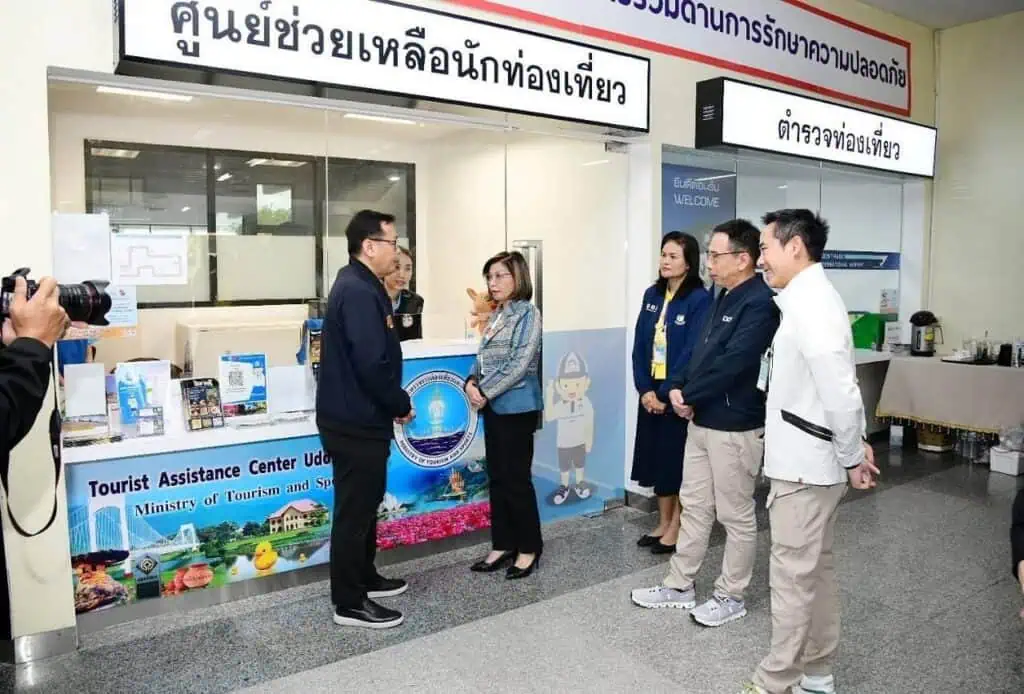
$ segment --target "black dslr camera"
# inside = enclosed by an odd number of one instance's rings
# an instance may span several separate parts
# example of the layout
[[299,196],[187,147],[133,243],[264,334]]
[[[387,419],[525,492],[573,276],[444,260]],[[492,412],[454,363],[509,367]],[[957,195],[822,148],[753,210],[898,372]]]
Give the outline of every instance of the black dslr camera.
[[[108,281],[87,281],[77,284],[60,284],[59,289],[59,303],[71,321],[83,323],[93,326],[105,326],[109,324],[106,317],[112,306],[111,298],[107,292]],[[25,278],[27,286],[27,298],[31,298],[38,289],[38,282],[28,279],[29,268],[20,268],[0,281],[0,309],[5,320],[9,315],[9,309],[14,296],[17,276]]]

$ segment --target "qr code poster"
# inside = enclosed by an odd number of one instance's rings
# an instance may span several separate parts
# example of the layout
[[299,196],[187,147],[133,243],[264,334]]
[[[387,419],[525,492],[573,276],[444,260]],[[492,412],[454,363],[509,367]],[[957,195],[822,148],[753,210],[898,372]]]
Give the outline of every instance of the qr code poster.
[[227,354],[221,356],[219,366],[219,378],[224,416],[231,417],[266,414],[268,410],[267,405],[267,359],[265,353]]

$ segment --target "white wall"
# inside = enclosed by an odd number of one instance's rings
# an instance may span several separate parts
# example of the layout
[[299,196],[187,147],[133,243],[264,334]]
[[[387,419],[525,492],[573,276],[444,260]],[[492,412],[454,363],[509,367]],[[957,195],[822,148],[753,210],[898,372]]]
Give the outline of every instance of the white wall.
[[1024,305],[1021,301],[1021,263],[1024,258],[1024,237],[1018,229],[1024,216],[1024,202],[1019,181],[1024,152],[1021,129],[1024,118],[1024,83],[1020,71],[1024,61],[1024,12],[943,31],[939,37],[938,122],[938,167],[934,198],[929,302],[926,306],[942,319],[946,350],[960,347],[964,338],[983,336],[986,330],[991,338],[1005,340],[1024,335]]
[[[31,265],[37,274],[51,271],[49,155],[46,71],[49,64],[97,70],[110,70],[113,32],[110,16],[111,3],[104,0],[36,0],[24,3],[5,3],[0,29],[4,69],[0,70],[0,121],[9,135],[0,139],[0,220],[0,244],[13,251],[4,258],[13,265]],[[3,531],[12,601],[12,628],[15,638],[74,626],[73,598],[69,589],[70,561],[68,554],[66,497],[62,485],[57,485],[58,514],[53,526],[41,536],[27,541],[13,532],[5,518]],[[32,529],[42,527],[51,512],[55,484],[50,461],[47,417],[40,417],[30,435],[12,452],[9,487],[16,493],[6,501],[23,526]]]

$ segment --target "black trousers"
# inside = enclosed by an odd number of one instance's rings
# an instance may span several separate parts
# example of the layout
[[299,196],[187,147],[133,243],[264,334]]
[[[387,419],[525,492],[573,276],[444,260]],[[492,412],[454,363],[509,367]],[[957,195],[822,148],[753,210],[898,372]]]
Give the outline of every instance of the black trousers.
[[527,554],[539,553],[543,547],[538,506],[531,472],[534,449],[534,436],[538,422],[538,412],[508,415],[498,415],[488,408],[483,411],[486,456],[488,467],[490,490],[492,546],[497,551],[515,551]]
[[332,603],[338,607],[359,607],[366,597],[367,588],[380,577],[375,568],[377,512],[385,494],[387,463],[390,450],[390,441],[381,439],[355,438],[332,435],[323,441],[332,460],[334,476],[334,503],[330,553]]

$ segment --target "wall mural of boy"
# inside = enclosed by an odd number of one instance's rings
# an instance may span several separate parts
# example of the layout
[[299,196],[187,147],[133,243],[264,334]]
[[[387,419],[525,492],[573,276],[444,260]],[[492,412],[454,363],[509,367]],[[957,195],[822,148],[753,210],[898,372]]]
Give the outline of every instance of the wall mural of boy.
[[[572,350],[561,357],[558,366],[557,377],[548,383],[545,400],[545,421],[557,423],[557,447],[561,484],[548,499],[549,503],[560,506],[568,501],[580,501],[590,498],[593,489],[585,480],[586,459],[593,446],[594,434],[594,411],[587,393],[591,385],[587,364],[583,356]],[[571,474],[575,469],[575,483],[570,488]]]

